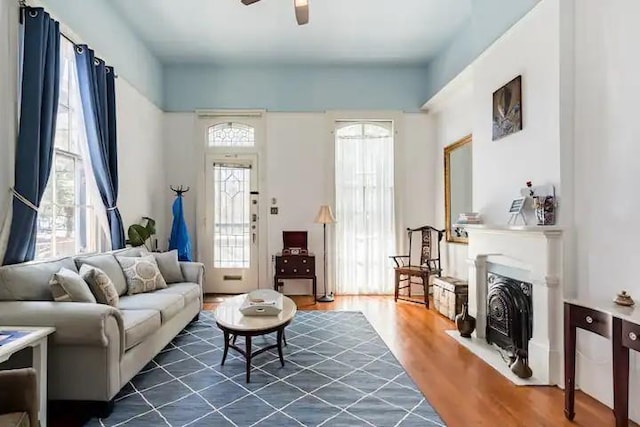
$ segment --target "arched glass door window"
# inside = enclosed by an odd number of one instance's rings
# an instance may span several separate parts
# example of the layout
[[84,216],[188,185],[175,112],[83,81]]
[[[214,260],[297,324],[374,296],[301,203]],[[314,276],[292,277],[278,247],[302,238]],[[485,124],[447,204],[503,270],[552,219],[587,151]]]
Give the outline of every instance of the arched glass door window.
[[228,122],[226,123],[222,123],[209,127],[208,132],[208,141],[209,147],[255,147],[255,131],[254,127],[245,124],[234,122]]

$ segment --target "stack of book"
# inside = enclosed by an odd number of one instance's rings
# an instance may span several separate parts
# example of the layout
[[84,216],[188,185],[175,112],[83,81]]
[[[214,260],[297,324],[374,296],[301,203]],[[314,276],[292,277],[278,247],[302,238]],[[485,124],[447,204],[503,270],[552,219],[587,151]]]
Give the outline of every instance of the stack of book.
[[479,213],[470,212],[468,213],[460,213],[456,222],[456,224],[460,225],[469,224],[481,224],[482,222],[481,218]]

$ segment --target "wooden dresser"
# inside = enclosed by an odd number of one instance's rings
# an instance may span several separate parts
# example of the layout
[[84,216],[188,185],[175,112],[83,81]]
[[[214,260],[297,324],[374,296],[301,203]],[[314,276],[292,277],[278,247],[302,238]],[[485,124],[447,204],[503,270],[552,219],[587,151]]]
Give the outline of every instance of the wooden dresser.
[[315,300],[317,289],[317,283],[315,257],[313,254],[297,255],[285,255],[278,253],[275,257],[274,290],[281,291],[282,284],[281,280],[288,279],[308,279],[312,281],[312,294]]
[[565,390],[565,417],[570,420],[574,419],[575,379],[576,332],[578,328],[601,336],[610,339],[612,343],[613,369],[614,410],[616,421],[616,427],[628,427],[629,383],[629,349],[640,351],[640,308],[624,307],[617,305],[612,301],[595,300],[565,300],[564,307]]

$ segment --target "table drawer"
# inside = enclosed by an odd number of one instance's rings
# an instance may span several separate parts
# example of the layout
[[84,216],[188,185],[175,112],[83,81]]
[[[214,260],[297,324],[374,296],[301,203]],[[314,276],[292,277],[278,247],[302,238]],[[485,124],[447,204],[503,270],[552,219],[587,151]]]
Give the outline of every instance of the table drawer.
[[315,257],[307,256],[283,256],[281,257],[276,257],[276,273],[280,275],[315,275]]
[[622,342],[624,346],[637,351],[640,351],[640,326],[623,320],[622,323]]
[[574,325],[579,328],[595,333],[604,337],[610,337],[611,333],[611,317],[607,314],[602,312],[576,305],[571,305],[571,317]]

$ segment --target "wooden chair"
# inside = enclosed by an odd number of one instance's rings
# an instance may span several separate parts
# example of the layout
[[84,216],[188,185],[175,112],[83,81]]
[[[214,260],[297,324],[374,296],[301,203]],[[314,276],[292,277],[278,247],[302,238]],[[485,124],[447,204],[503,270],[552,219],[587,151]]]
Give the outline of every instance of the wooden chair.
[[[426,308],[429,308],[429,279],[432,274],[441,275],[441,267],[440,244],[444,234],[444,230],[439,230],[431,226],[424,226],[416,229],[407,229],[409,244],[409,251],[408,255],[399,255],[390,257],[395,263],[395,291],[394,298],[397,303],[398,299],[419,303],[421,302],[411,298],[411,284],[421,284],[424,292],[424,303]],[[413,235],[419,232],[421,245],[419,260],[412,254],[413,244]],[[408,294],[406,298],[400,295],[400,291],[406,288]]]

